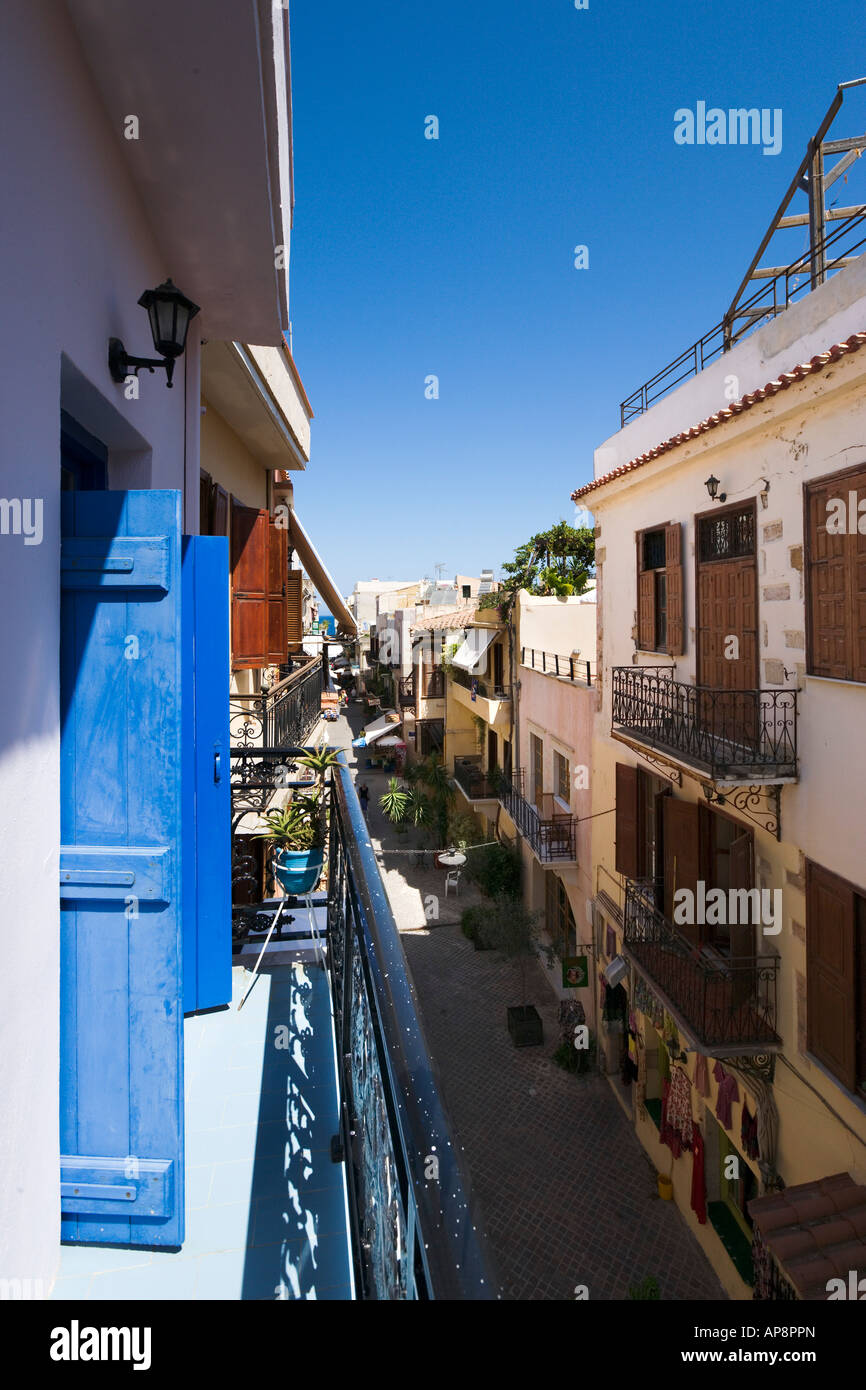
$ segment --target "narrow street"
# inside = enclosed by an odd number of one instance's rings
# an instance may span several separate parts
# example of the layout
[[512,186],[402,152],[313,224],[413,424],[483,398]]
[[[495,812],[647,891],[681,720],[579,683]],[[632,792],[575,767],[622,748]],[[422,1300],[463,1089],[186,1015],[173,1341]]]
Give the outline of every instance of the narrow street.
[[[350,766],[370,790],[369,826],[418,997],[431,1051],[485,1223],[504,1297],[509,1300],[572,1300],[582,1284],[590,1300],[627,1300],[630,1286],[654,1275],[663,1300],[719,1300],[727,1296],[675,1206],[658,1198],[654,1170],[605,1077],[580,1078],[564,1072],[550,1058],[558,1043],[557,1001],[539,964],[527,969],[527,993],[544,1019],[545,1041],[543,1048],[515,1049],[506,1028],[506,1007],[520,1002],[518,970],[489,952],[477,952],[459,929],[460,912],[481,897],[473,886],[445,899],[443,871],[416,869],[411,836],[400,836],[386,821],[377,803],[389,776],[376,768],[366,769],[363,751],[350,748],[362,725],[360,705],[349,705],[349,715],[326,727],[330,744],[346,748]],[[439,921],[424,919],[432,898],[438,899]]]

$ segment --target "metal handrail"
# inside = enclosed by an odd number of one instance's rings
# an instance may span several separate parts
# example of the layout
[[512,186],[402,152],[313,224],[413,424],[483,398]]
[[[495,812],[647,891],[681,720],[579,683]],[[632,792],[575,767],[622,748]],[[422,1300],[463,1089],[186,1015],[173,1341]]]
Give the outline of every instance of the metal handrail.
[[592,661],[530,648],[521,647],[521,664],[535,670],[580,684],[593,685]]
[[355,1227],[360,1290],[369,1298],[408,1298],[473,1301],[497,1298],[497,1286],[479,1233],[481,1225],[408,976],[404,951],[349,769],[343,764],[333,769],[329,914],[335,1011],[340,1056],[342,1129]]

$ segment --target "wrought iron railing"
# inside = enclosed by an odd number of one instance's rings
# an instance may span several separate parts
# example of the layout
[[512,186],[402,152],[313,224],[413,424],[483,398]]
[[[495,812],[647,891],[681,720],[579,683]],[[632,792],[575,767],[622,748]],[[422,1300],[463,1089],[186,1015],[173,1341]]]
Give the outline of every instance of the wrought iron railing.
[[591,685],[595,683],[594,663],[587,659],[582,659],[577,656],[566,656],[530,648],[525,647],[521,649],[521,664],[542,672],[580,684]]
[[556,799],[549,793],[542,795],[540,806],[526,800],[524,793],[524,768],[513,770],[510,784],[503,780],[499,794],[499,799],[511,818],[538,858],[544,862],[576,860],[576,821],[570,813],[556,809]]
[[657,906],[658,886],[651,880],[628,880],[626,887],[624,950],[645,973],[671,1013],[701,1046],[765,1052],[781,1045],[775,1029],[777,983],[779,957],[771,954],[730,957],[691,941],[663,915]]
[[453,681],[461,686],[482,696],[492,701],[503,701],[511,698],[511,684],[496,682],[489,678],[478,676],[459,667],[452,667],[450,674]]
[[451,1128],[407,973],[403,949],[374,854],[365,820],[347,768],[341,765],[333,775],[328,906],[328,932],[340,1071],[341,1135],[347,1173],[358,1296],[376,1300],[430,1299],[472,1301],[496,1298],[497,1290],[487,1259],[456,1137]]
[[266,692],[251,695],[231,694],[229,698],[230,720],[230,741],[233,747],[247,747],[263,745],[272,747],[301,746],[320,717],[323,682],[323,666],[321,657],[313,657]]
[[797,778],[797,690],[758,690],[730,691],[687,684],[673,679],[673,667],[629,667],[612,669],[612,730],[641,744],[669,753],[715,779],[760,782]]
[[[814,288],[810,277],[810,254],[806,253],[773,277],[765,280],[752,295],[738,303],[734,314],[726,317],[631,394],[620,406],[622,428],[682,382],[697,375],[710,363],[769,318],[774,317]],[[863,231],[864,212],[859,208],[857,214],[841,221],[817,243],[818,251],[826,258],[826,272],[832,273],[866,250],[866,235]]]
[[454,779],[469,800],[497,799],[503,787],[503,775],[500,771],[493,775],[486,774],[483,768],[480,756],[467,756],[454,759]]

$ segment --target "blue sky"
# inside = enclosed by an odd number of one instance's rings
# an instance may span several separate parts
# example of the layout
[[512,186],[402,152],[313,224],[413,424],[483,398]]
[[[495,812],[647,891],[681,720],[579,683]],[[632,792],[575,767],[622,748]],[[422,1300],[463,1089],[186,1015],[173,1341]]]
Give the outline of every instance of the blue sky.
[[[294,0],[291,9],[296,210],[291,265],[293,351],[315,412],[311,465],[296,481],[296,506],[339,585],[348,593],[357,578],[418,578],[442,561],[448,574],[498,567],[528,535],[574,513],[569,492],[591,476],[593,450],[618,428],[620,401],[721,318],[839,82],[866,75],[866,26],[862,0],[702,3],[589,0],[589,10],[575,10],[574,0],[365,0]],[[702,102],[719,107],[782,108],[782,150],[774,157],[757,146],[681,146],[674,142],[674,111]],[[851,117],[833,135],[866,131],[866,96],[848,97]],[[424,139],[426,116],[439,117],[439,141]],[[574,246],[589,248],[589,269],[574,269]],[[803,249],[803,231],[788,232],[792,260]],[[425,379],[439,376],[439,400],[425,399]]]

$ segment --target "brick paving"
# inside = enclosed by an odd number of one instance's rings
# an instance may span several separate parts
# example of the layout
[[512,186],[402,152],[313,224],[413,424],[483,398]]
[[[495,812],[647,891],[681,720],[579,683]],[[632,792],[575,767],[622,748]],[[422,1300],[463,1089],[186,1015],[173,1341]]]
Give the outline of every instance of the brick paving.
[[[461,889],[459,900],[440,898],[440,922],[425,924],[424,895],[445,892],[442,871],[418,871],[411,856],[382,854],[384,878],[421,1006],[424,1025],[493,1254],[503,1297],[509,1300],[574,1300],[576,1285],[587,1285],[589,1300],[625,1299],[630,1285],[655,1275],[663,1300],[720,1300],[727,1296],[675,1206],[658,1198],[654,1169],[605,1077],[577,1077],[560,1070],[550,1058],[558,1043],[557,1000],[539,965],[527,969],[527,997],[543,1016],[545,1040],[543,1047],[515,1049],[506,1028],[506,1007],[520,1002],[519,968],[489,952],[476,952],[459,930],[458,914],[472,899]],[[406,844],[385,822],[376,804],[387,779],[383,772],[355,767],[370,789],[369,823],[375,847],[386,850]],[[335,725],[332,742],[349,743]],[[358,727],[354,708],[349,720]]]

